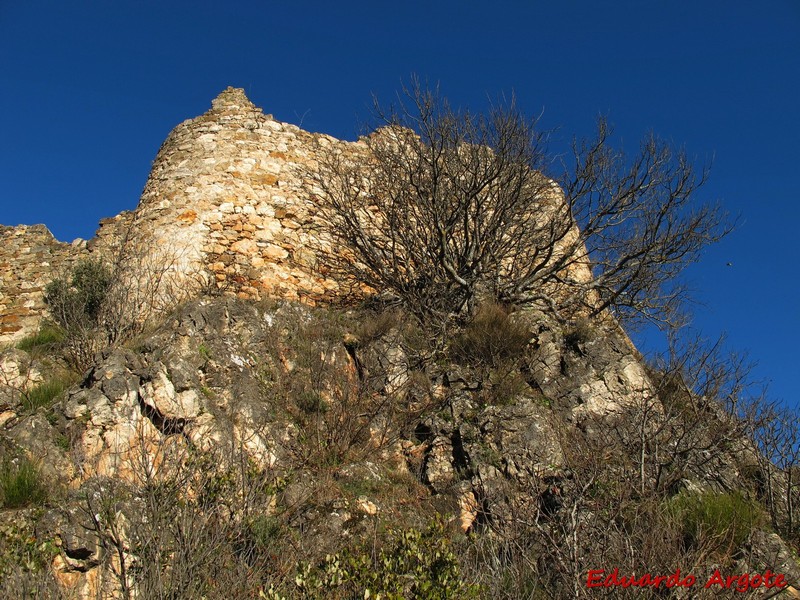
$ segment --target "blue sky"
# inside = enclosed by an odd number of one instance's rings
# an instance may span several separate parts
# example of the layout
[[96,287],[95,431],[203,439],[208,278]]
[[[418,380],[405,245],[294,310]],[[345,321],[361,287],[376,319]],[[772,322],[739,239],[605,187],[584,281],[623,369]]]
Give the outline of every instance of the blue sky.
[[721,202],[741,218],[740,227],[686,274],[703,306],[696,306],[694,325],[710,338],[727,331],[729,346],[760,362],[754,375],[771,385],[772,396],[797,406],[796,378],[800,341],[800,287],[795,250],[800,213],[796,179],[800,162],[800,4],[797,0],[735,1],[568,0],[471,2],[467,0],[347,1],[76,1],[0,0],[0,224],[45,223],[61,240],[92,236],[99,219],[135,207],[159,145],[174,126],[209,109],[211,99],[228,85],[244,87],[253,101],[279,119],[352,140],[367,117],[371,94],[388,101],[411,72],[437,83],[454,104],[480,110],[490,97],[514,91],[524,112],[541,116],[542,127],[553,130],[553,150],[562,150],[573,135],[590,135],[597,114],[609,115],[621,144],[632,149],[649,129],[684,148],[700,162],[714,160],[711,176],[699,199]]

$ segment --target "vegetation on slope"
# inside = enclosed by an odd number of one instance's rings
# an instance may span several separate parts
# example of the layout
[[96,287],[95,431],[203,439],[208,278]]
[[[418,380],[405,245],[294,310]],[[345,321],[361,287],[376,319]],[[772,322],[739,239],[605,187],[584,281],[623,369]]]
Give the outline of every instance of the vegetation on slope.
[[[0,492],[5,513],[21,521],[0,530],[0,571],[4,597],[68,597],[71,590],[52,581],[92,583],[95,595],[128,598],[591,598],[590,573],[618,568],[620,575],[692,572],[701,580],[715,572],[796,572],[789,551],[800,547],[797,416],[749,395],[740,364],[704,347],[674,348],[666,359],[646,368],[610,313],[674,325],[683,293],[674,276],[728,230],[715,207],[690,207],[704,175],[658,140],[648,139],[629,163],[608,147],[608,128],[600,122],[597,141],[576,145],[575,172],[562,181],[566,201],[554,200],[552,183],[530,169],[542,165],[536,130],[511,107],[481,117],[452,110],[434,94],[415,87],[410,108],[381,113],[391,128],[367,139],[375,164],[350,164],[334,154],[322,157],[318,182],[336,253],[321,256],[332,271],[383,292],[360,306],[311,307],[289,302],[249,302],[216,294],[192,299],[159,287],[174,264],[146,262],[142,249],[126,248],[114,262],[84,261],[46,287],[53,322],[10,352],[0,400],[10,415],[2,424]],[[659,598],[672,593],[650,584],[628,594],[639,598]],[[696,586],[691,597],[720,597],[720,590]],[[613,587],[607,596],[622,597],[629,591]],[[47,493],[69,483],[64,494]]]

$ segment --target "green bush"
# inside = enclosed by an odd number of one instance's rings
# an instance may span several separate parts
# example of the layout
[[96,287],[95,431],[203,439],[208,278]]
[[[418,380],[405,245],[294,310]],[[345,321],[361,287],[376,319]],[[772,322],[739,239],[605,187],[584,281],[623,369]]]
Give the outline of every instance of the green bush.
[[101,260],[85,259],[78,262],[73,269],[69,281],[65,278],[58,278],[49,283],[46,287],[44,299],[50,310],[53,317],[59,325],[68,331],[76,327],[84,327],[88,324],[94,325],[98,324],[105,299],[111,284],[112,278],[110,270]]
[[78,371],[84,371],[91,363],[95,354],[109,343],[118,333],[119,322],[109,323],[108,318],[110,312],[106,306],[113,279],[111,270],[100,260],[84,259],[75,265],[69,276],[55,279],[46,286],[44,299],[54,320],[64,331],[63,345],[68,362]]
[[422,600],[470,599],[479,597],[480,589],[463,581],[457,559],[451,549],[449,540],[441,522],[435,521],[422,531],[415,528],[401,530],[389,530],[385,546],[374,556],[370,548],[365,548],[360,551],[349,551],[327,556],[323,562],[315,567],[305,564],[301,566],[295,580],[295,584],[305,598],[382,598],[388,600],[411,598]]
[[283,525],[281,521],[278,517],[260,514],[250,517],[244,524],[244,535],[247,545],[252,546],[252,550],[267,554],[271,548],[275,545],[275,540],[280,537],[282,533]]
[[311,390],[300,390],[295,397],[295,402],[298,408],[304,413],[308,415],[313,414],[323,414],[328,410],[328,406],[318,392]]
[[33,519],[13,518],[0,519],[0,583],[0,598],[6,599],[17,598],[57,599],[67,597],[60,594],[48,568],[59,551],[53,539],[43,539],[36,536],[36,525]]
[[684,491],[671,499],[667,506],[667,512],[682,531],[686,545],[696,547],[703,546],[712,551],[728,554],[742,546],[752,531],[761,522],[762,514],[756,503],[746,498],[740,492],[722,493],[709,492],[698,494]]
[[43,483],[39,469],[34,463],[27,459],[22,458],[15,460],[5,459],[0,467],[0,500],[5,508],[19,508],[34,505],[41,505],[47,500],[47,488]]
[[531,332],[524,324],[511,318],[509,309],[498,304],[490,303],[480,306],[471,321],[453,339],[449,347],[450,358],[459,363],[470,366],[476,369],[475,375],[480,382],[478,398],[482,404],[497,405],[504,405],[514,401],[517,396],[530,388],[520,373],[520,359],[523,357],[531,337]]

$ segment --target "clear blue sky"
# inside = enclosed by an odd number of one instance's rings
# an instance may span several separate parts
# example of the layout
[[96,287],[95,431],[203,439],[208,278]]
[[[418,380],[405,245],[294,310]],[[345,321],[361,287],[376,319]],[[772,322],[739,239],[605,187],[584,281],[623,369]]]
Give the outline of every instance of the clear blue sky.
[[797,178],[800,162],[800,4],[799,0],[731,1],[572,0],[474,2],[467,0],[346,1],[263,1],[0,0],[0,224],[45,223],[61,240],[92,236],[99,219],[135,207],[159,145],[174,126],[209,109],[211,99],[228,85],[244,87],[254,102],[279,119],[352,140],[366,116],[372,92],[387,101],[411,72],[438,83],[455,104],[481,110],[489,96],[514,90],[523,109],[532,115],[541,114],[544,128],[555,128],[554,149],[575,135],[588,135],[598,113],[608,114],[625,146],[633,148],[648,129],[683,146],[701,161],[714,158],[711,180],[702,191],[703,199],[718,200],[742,219],[740,227],[687,274],[704,306],[695,308],[695,325],[711,338],[727,330],[730,349],[746,351],[760,363],[755,374],[771,385],[772,395],[796,406],[800,337],[800,291],[796,232],[800,219]]

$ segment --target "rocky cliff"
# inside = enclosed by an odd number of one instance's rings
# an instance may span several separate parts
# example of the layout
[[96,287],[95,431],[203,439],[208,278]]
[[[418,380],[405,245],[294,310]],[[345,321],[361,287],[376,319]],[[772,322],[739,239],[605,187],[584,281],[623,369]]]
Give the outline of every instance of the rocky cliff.
[[[711,398],[697,396],[687,373],[649,368],[612,319],[559,321],[544,312],[488,306],[447,338],[437,339],[401,310],[367,304],[346,310],[326,303],[345,292],[319,269],[316,255],[318,221],[313,174],[320,148],[334,146],[358,160],[367,146],[304,131],[263,114],[237,89],[229,88],[214,100],[210,111],[175,128],[160,149],[137,210],[104,221],[93,241],[60,244],[42,226],[3,228],[0,261],[4,266],[0,300],[3,342],[16,342],[35,331],[44,312],[43,287],[81,258],[145,250],[162,275],[193,289],[193,297],[132,339],[98,353],[87,372],[70,373],[57,341],[28,340],[0,354],[0,488],[5,508],[0,515],[0,573],[4,597],[159,598],[345,598],[380,593],[402,597],[583,598],[595,594],[586,584],[588,570],[620,568],[639,574],[692,569],[699,579],[722,567],[728,574],[772,570],[795,582],[800,574],[790,547],[767,526],[763,507],[765,472],[742,426]],[[722,590],[642,588],[640,597],[718,597]]]

